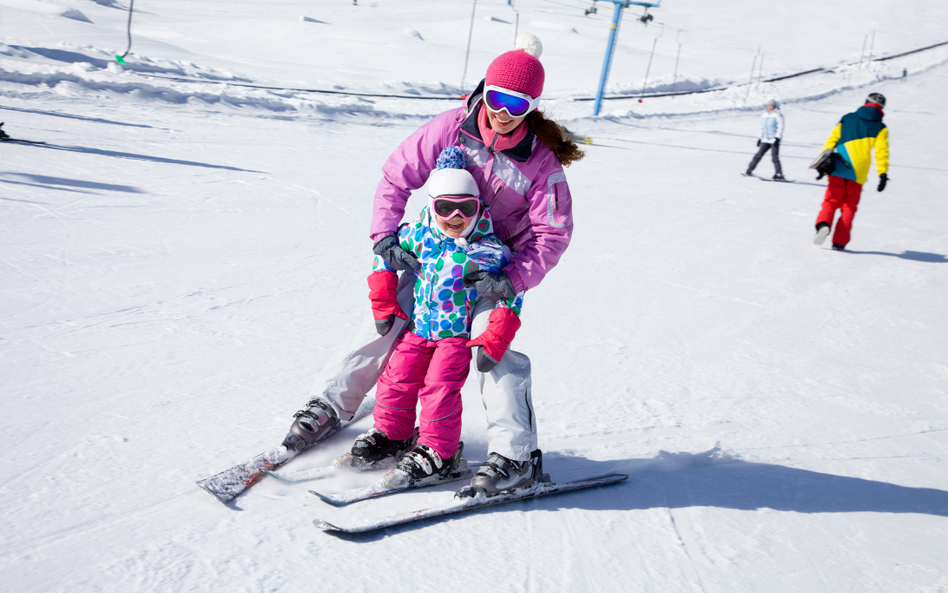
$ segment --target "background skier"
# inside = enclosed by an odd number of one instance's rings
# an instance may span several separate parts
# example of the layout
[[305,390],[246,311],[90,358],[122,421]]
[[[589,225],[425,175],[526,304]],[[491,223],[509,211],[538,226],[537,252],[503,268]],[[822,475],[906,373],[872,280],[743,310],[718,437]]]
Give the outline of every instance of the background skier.
[[[440,114],[401,143],[383,167],[383,177],[376,191],[370,236],[375,243],[373,249],[394,270],[418,269],[417,259],[400,247],[396,233],[412,191],[424,185],[445,147],[458,144],[468,157],[468,166],[484,202],[490,207],[496,233],[513,252],[513,259],[499,272],[478,271],[464,277],[475,286],[480,298],[474,311],[473,336],[483,335],[496,300],[513,298],[520,292],[534,288],[557,263],[569,244],[573,226],[571,196],[563,168],[585,156],[564,128],[537,111],[545,77],[540,40],[525,33],[517,38],[517,49],[502,54],[491,63],[484,78],[460,107]],[[511,348],[490,372],[477,371],[488,422],[488,459],[472,480],[470,492],[483,491],[489,494],[532,484],[542,471],[532,399],[530,359]],[[368,392],[377,382],[395,341],[408,322],[395,317],[393,330],[383,337],[376,334],[374,322],[364,324],[347,355],[323,372],[331,375],[321,396],[313,398],[298,414],[284,442],[287,447],[299,450],[314,445],[341,419],[351,419]],[[398,299],[404,310],[413,310],[411,275],[403,274],[397,288]]]
[[879,174],[878,192],[882,192],[886,186],[888,178],[887,173],[889,158],[887,126],[882,122],[886,98],[881,93],[871,93],[867,98],[865,104],[857,110],[844,116],[832,131],[822,149],[835,149],[835,163],[830,175],[821,210],[816,221],[815,244],[822,245],[830,232],[837,209],[842,211],[834,233],[832,246],[833,250],[843,250],[850,240],[852,226],[861,196],[862,186],[866,181],[871,163],[871,150],[876,149],[876,167]]
[[755,168],[768,150],[772,150],[772,160],[775,168],[774,181],[785,181],[779,159],[779,146],[784,130],[784,117],[776,100],[770,99],[766,105],[766,111],[762,116],[760,137],[757,142],[759,149],[748,165],[745,176],[751,176]]

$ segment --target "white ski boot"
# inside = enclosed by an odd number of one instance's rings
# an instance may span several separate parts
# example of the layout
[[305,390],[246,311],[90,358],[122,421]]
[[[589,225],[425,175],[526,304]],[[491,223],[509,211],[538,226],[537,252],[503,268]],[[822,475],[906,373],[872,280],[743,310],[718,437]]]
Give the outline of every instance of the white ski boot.
[[489,497],[508,491],[530,487],[538,481],[549,481],[549,477],[543,474],[542,465],[542,453],[539,449],[531,454],[530,460],[520,461],[514,461],[495,453],[491,453],[486,461],[479,469],[469,484],[456,493],[456,498],[472,497],[483,494]]

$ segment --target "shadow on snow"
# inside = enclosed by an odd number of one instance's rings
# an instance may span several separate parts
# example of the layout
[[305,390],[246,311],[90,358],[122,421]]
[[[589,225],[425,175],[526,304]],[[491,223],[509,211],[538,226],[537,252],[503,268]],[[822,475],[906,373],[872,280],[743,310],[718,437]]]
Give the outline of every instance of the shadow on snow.
[[[627,483],[506,504],[500,507],[483,509],[477,513],[501,513],[513,511],[555,511],[563,509],[608,510],[644,510],[658,508],[676,509],[694,507],[707,507],[751,511],[765,508],[796,513],[914,513],[948,517],[948,491],[926,488],[918,488],[768,464],[748,462],[722,454],[718,447],[698,454],[661,452],[655,459],[646,460],[594,461],[585,458],[553,453],[544,456],[544,470],[560,482],[613,473],[627,473],[630,477]],[[440,521],[459,519],[465,515],[457,515],[356,535],[337,536],[354,541],[373,541]]]

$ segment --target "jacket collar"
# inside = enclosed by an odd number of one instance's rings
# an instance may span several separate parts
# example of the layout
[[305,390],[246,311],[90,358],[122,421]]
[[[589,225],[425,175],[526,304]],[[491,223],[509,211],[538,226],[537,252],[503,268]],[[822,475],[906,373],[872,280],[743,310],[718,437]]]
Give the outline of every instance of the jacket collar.
[[[476,140],[486,147],[490,147],[483,137],[479,129],[478,120],[480,111],[484,109],[482,97],[485,84],[483,79],[466,100],[465,107],[467,115],[459,131],[459,142],[464,143],[464,135]],[[525,135],[512,147],[498,151],[517,162],[526,162],[532,154],[535,135],[527,129]],[[515,136],[519,135],[516,131],[511,135]],[[525,127],[525,123],[520,125]]]

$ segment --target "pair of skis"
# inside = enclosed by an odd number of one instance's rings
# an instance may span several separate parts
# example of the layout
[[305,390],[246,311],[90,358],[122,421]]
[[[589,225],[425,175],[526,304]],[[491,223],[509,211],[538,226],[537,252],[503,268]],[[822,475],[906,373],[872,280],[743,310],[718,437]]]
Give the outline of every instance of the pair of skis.
[[[368,520],[347,525],[337,525],[321,520],[313,521],[316,527],[326,532],[338,534],[358,534],[442,516],[472,511],[492,506],[587,488],[620,483],[629,477],[624,474],[613,474],[558,484],[552,482],[546,473],[542,479],[531,487],[512,491],[489,497],[481,494],[471,498],[453,499],[448,503],[402,514],[395,514],[376,520]],[[391,469],[386,466],[351,468],[341,464],[294,472],[279,472],[275,471],[296,457],[298,453],[280,446],[260,454],[247,461],[196,483],[222,503],[228,504],[267,475],[287,483],[296,483],[326,477],[340,471]],[[390,487],[385,477],[370,486],[332,493],[323,493],[311,489],[311,494],[332,505],[341,506],[471,478],[475,471],[463,460],[457,470],[446,476],[437,476],[411,484]],[[350,422],[340,422],[327,437],[367,415],[372,409],[375,401],[367,400]]]
[[[547,473],[539,481],[530,487],[511,491],[490,497],[482,494],[469,498],[455,499],[443,504],[404,513],[393,514],[382,518],[358,521],[348,525],[339,525],[318,519],[313,522],[316,527],[326,532],[336,534],[359,534],[453,514],[468,512],[521,500],[525,500],[582,489],[619,483],[628,479],[626,474],[612,474],[562,483],[553,483]],[[464,460],[458,470],[446,476],[434,477],[404,486],[388,487],[384,476],[376,484],[329,494],[310,489],[310,493],[335,506],[343,506],[359,502],[430,487],[473,477],[474,471]],[[337,465],[301,472],[287,473],[267,472],[285,482],[294,483],[325,476],[340,469]]]

